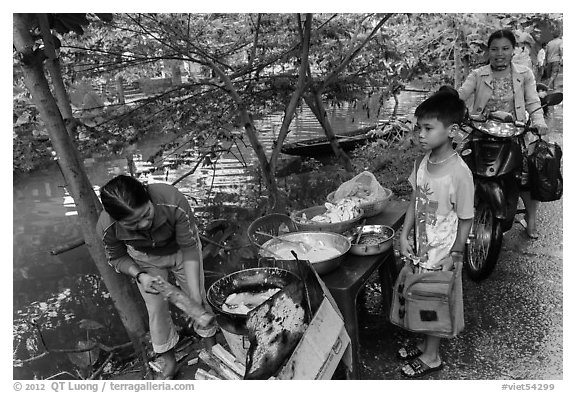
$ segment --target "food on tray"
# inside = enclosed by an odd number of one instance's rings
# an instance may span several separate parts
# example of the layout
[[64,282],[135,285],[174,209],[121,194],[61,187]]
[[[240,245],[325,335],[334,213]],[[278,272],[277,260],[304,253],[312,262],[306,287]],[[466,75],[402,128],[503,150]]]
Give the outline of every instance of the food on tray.
[[338,223],[356,218],[360,213],[360,209],[355,201],[345,198],[334,204],[328,202],[324,203],[327,210],[323,214],[308,218],[304,212],[299,222],[306,223]]
[[373,233],[362,234],[359,240],[358,244],[363,245],[377,245],[389,239],[389,236],[385,235],[386,234],[374,233]]
[[[303,243],[307,244],[306,251],[298,250],[298,259],[307,260],[312,263],[323,261],[339,256],[340,252],[336,248],[326,245],[321,241],[317,241],[313,244],[306,242]],[[286,260],[294,259],[294,256],[290,252],[295,248],[290,245],[283,245],[273,251],[274,253]]]
[[258,292],[245,292],[233,293],[228,296],[222,306],[222,310],[230,313],[246,315],[250,311],[257,307],[270,298],[280,290],[280,288],[271,288]]
[[371,195],[372,195],[373,191],[370,186],[362,183],[355,183],[352,187],[352,188],[348,194],[347,198],[356,198],[362,200],[366,200],[370,199]]
[[288,285],[282,292],[270,299],[248,315],[247,325],[250,344],[247,355],[245,379],[267,379],[275,374],[284,362],[292,353],[307,328],[306,315],[304,308],[304,289],[301,281],[297,283]]

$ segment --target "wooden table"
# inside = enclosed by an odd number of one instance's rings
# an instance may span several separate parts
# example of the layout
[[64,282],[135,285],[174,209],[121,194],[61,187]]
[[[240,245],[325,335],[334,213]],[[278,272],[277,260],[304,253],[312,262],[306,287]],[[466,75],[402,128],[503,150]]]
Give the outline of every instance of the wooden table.
[[[339,268],[328,274],[321,277],[335,300],[343,316],[347,332],[351,340],[352,367],[347,376],[352,379],[359,379],[359,331],[356,302],[359,292],[365,285],[372,274],[378,269],[382,295],[384,317],[387,317],[392,297],[392,288],[398,272],[396,266],[393,249],[378,255],[368,256],[357,256],[349,253]],[[409,202],[399,201],[391,201],[383,212],[366,220],[366,225],[377,224],[390,226],[397,231],[402,225]]]

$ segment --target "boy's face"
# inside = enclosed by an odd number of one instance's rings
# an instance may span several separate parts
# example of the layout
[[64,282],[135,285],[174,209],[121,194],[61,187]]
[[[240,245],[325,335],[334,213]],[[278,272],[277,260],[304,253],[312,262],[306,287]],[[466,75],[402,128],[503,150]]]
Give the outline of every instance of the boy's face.
[[424,150],[432,150],[450,142],[450,138],[453,138],[454,134],[454,130],[452,126],[445,126],[442,122],[435,118],[418,118],[417,123],[416,130],[418,134],[420,144]]

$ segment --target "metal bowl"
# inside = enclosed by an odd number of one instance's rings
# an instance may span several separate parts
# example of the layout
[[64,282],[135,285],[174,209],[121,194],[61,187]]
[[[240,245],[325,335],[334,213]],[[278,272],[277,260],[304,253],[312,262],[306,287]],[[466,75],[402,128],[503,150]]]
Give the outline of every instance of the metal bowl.
[[[332,223],[326,223],[311,221],[312,218],[323,214],[328,210],[324,204],[319,206],[315,206],[294,212],[290,216],[299,231],[308,231],[331,232],[340,234],[353,227],[361,220],[364,215],[363,209],[359,208],[358,214],[352,219],[344,221]],[[308,219],[303,221],[303,217],[304,213]]]
[[238,271],[227,275],[214,282],[209,288],[206,294],[207,300],[209,304],[215,312],[217,321],[220,327],[230,332],[237,334],[247,334],[247,326],[246,328],[247,315],[227,312],[222,307],[228,296],[233,293],[237,292],[254,291],[254,292],[274,288],[283,288],[292,283],[298,282],[301,279],[296,275],[284,269],[272,267],[265,267],[263,268],[254,268]]
[[[350,252],[355,255],[365,256],[368,255],[374,255],[382,253],[390,249],[392,244],[395,233],[394,229],[385,225],[365,225],[363,226],[359,226],[345,233],[345,235],[350,240],[351,244]],[[369,241],[370,237],[366,235],[375,235],[372,237],[381,237],[377,242],[363,243],[363,238]],[[358,244],[355,244],[360,230],[361,234]]]
[[[337,233],[308,231],[310,232],[293,232],[279,236],[278,239],[272,239],[264,243],[260,252],[260,256],[275,257],[275,255],[288,259],[294,259],[289,250],[294,250],[298,256],[298,259],[305,260],[309,260],[306,252],[293,243],[283,242],[279,239],[285,239],[294,242],[300,242],[312,247],[321,245],[327,248],[336,250],[338,254],[329,258],[309,261],[318,274],[322,275],[331,272],[340,266],[351,246],[350,240],[346,237]],[[269,249],[272,253],[266,251]]]

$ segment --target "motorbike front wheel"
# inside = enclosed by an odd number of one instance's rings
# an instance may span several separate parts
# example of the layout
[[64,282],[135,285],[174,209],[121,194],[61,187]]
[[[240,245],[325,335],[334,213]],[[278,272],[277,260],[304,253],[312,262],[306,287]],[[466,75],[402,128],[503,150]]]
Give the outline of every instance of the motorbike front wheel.
[[475,212],[474,219],[466,247],[466,253],[465,264],[468,276],[474,281],[480,281],[488,277],[495,267],[498,258],[502,243],[503,234],[501,221],[496,218],[493,211],[489,205],[481,201],[476,207]]

